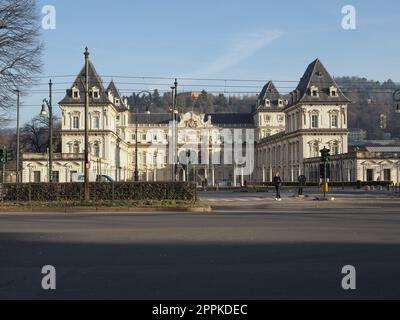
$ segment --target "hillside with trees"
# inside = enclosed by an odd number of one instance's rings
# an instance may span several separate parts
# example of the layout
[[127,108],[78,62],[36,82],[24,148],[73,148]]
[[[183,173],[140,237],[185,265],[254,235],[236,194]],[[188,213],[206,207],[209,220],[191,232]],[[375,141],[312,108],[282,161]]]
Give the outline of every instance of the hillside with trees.
[[[400,89],[400,85],[395,83],[391,79],[384,82],[379,82],[357,77],[340,77],[335,79],[346,95],[352,102],[349,108],[349,128],[358,128],[366,130],[368,134],[368,139],[383,139],[387,133],[391,134],[392,138],[400,138],[400,114],[395,112],[394,103],[392,95],[396,89]],[[201,93],[194,95],[190,93],[183,93],[178,96],[178,104],[180,112],[193,111],[204,113],[221,113],[225,112],[242,113],[250,112],[256,103],[257,98],[256,95],[246,95],[226,96],[223,94],[216,95],[208,93],[204,90]],[[165,113],[170,109],[171,101],[171,93],[160,94],[156,89],[150,97],[150,111],[154,113]],[[133,113],[138,107],[141,112],[145,112],[149,102],[138,96],[135,93],[128,99]],[[387,128],[381,128],[380,118],[382,114],[387,116]]]
[[[346,95],[352,102],[349,108],[349,128],[360,128],[368,131],[368,139],[383,139],[386,133],[391,133],[392,138],[400,138],[400,114],[396,113],[393,98],[393,93],[396,89],[400,89],[400,85],[394,83],[391,79],[384,82],[378,82],[356,77],[341,77],[335,79]],[[387,124],[387,128],[380,128],[380,115],[386,115],[388,120]]]

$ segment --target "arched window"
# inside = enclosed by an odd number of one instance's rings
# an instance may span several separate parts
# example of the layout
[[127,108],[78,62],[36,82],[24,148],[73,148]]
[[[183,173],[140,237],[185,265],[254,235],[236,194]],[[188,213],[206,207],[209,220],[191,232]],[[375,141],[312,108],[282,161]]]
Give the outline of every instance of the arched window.
[[99,129],[100,127],[100,116],[98,114],[94,114],[92,118],[92,129]]
[[311,115],[311,128],[319,128],[319,115],[316,113],[315,113]]
[[77,142],[74,142],[73,147],[73,153],[76,155],[80,153],[79,142],[75,141]]
[[72,125],[73,129],[79,129],[80,127],[80,119],[79,115],[74,115],[72,118],[72,123],[73,121]]
[[336,114],[332,114],[331,119],[331,127],[334,128],[338,128],[338,115]]

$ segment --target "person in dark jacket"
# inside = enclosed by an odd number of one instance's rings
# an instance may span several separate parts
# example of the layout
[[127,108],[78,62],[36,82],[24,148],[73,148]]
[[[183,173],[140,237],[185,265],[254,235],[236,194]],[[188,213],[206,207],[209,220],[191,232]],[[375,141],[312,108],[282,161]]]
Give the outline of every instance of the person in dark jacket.
[[282,180],[279,173],[277,173],[273,180],[273,183],[275,187],[276,191],[276,199],[277,201],[281,201],[282,200],[281,196]]

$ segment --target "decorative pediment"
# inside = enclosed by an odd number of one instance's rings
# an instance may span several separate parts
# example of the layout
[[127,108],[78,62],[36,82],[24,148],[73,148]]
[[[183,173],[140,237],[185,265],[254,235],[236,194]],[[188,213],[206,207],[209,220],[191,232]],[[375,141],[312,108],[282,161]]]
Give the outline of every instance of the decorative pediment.
[[183,128],[192,129],[197,129],[204,128],[208,126],[208,122],[204,122],[205,115],[203,114],[198,114],[192,111],[193,112],[184,113],[186,114],[182,115],[181,120],[179,124],[179,127]]

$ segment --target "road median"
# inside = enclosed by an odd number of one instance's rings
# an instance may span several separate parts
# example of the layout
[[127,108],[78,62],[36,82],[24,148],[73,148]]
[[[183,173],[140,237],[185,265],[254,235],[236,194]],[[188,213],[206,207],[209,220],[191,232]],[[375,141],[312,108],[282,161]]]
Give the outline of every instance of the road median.
[[124,201],[106,202],[108,201],[86,203],[76,202],[56,202],[16,203],[4,203],[0,204],[0,214],[13,213],[62,213],[66,214],[79,213],[138,213],[177,212],[195,212],[202,213],[211,212],[211,207],[208,205],[201,202],[169,201],[161,201]]

